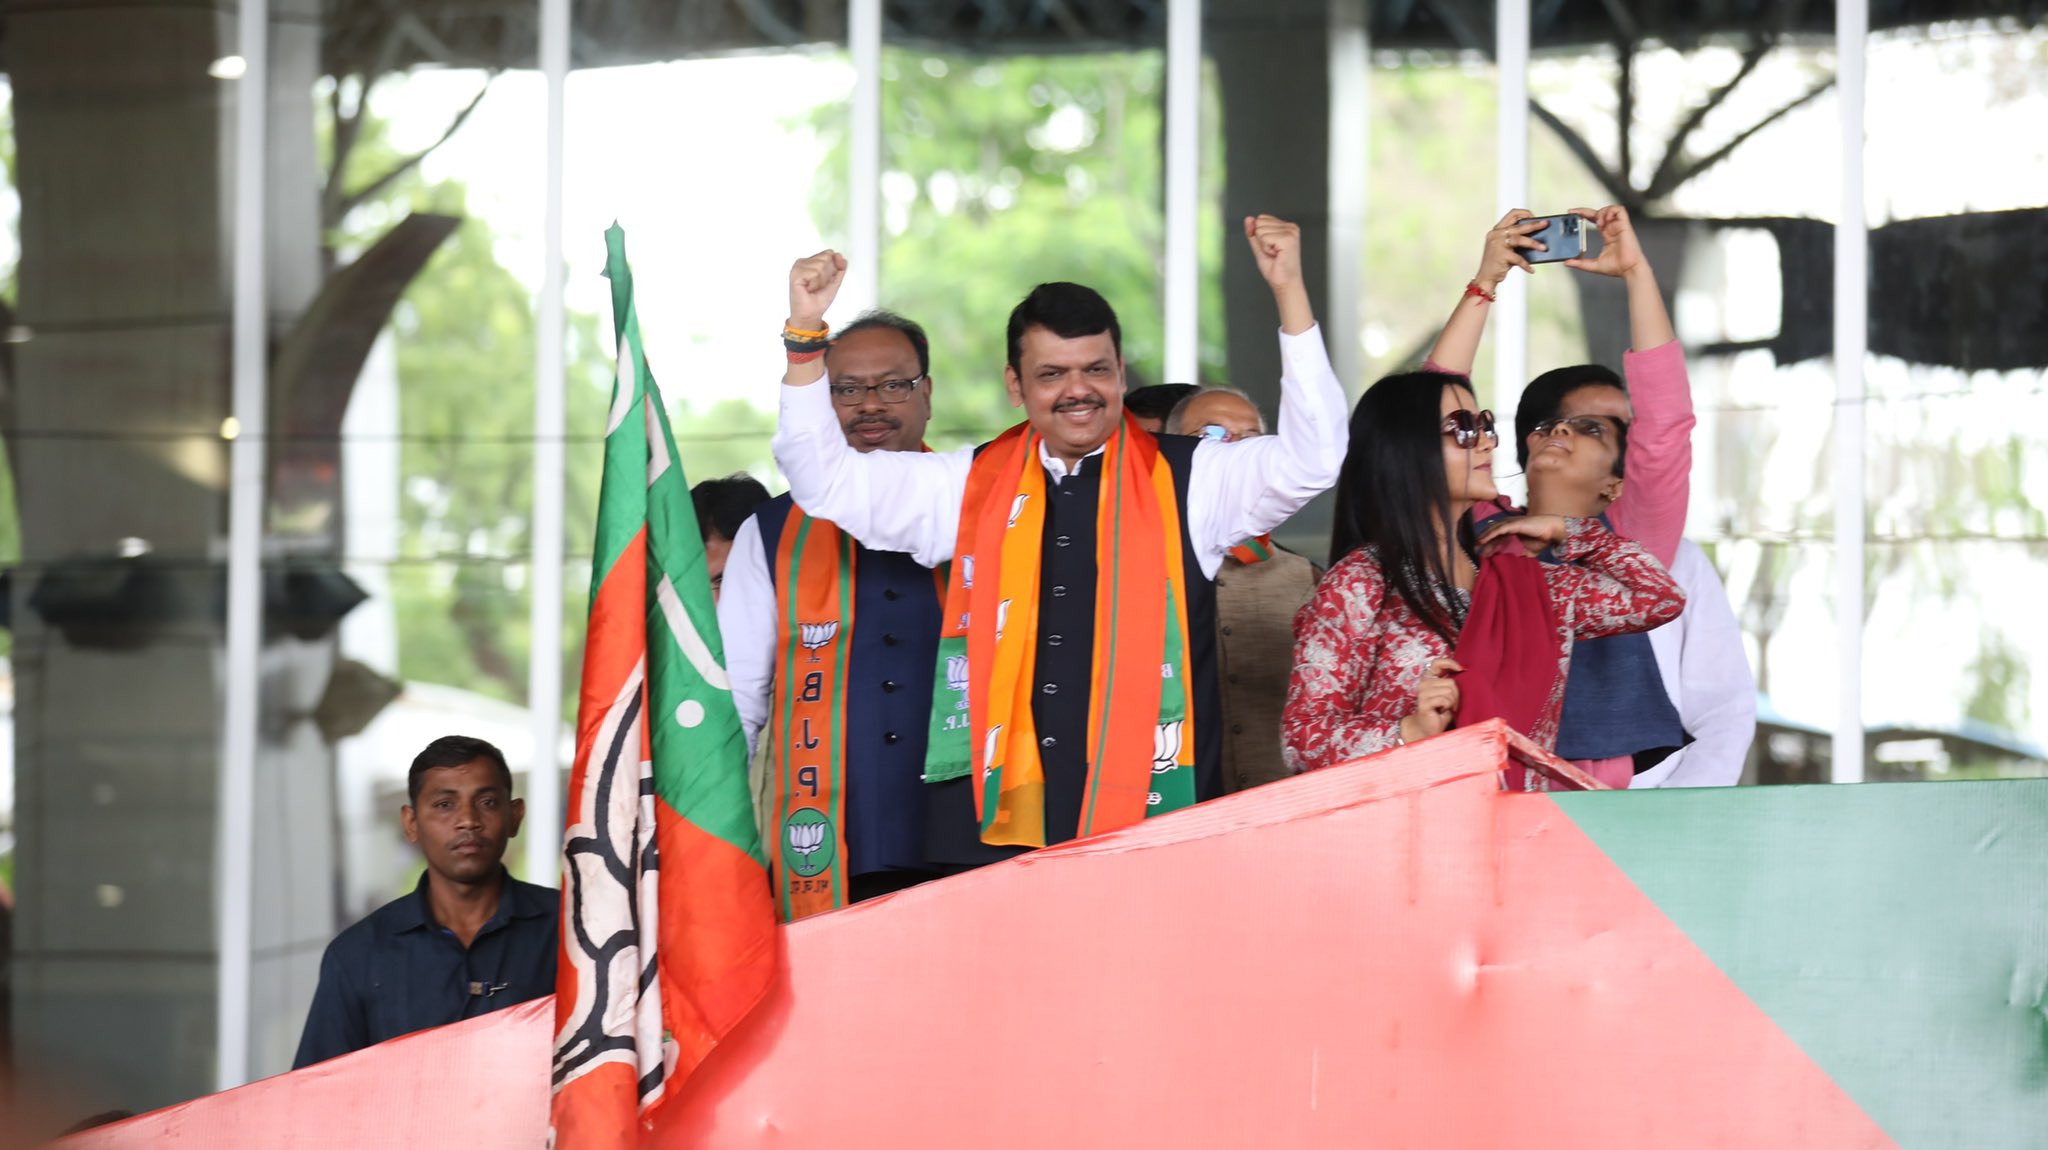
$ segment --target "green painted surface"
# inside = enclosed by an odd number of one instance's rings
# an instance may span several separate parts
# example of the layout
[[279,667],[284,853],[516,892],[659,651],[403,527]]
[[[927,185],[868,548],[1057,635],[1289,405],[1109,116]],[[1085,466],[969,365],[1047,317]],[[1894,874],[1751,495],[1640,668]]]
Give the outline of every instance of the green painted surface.
[[1554,796],[1559,806],[1753,999],[1904,1148],[2048,1147],[2048,780],[1567,794]]

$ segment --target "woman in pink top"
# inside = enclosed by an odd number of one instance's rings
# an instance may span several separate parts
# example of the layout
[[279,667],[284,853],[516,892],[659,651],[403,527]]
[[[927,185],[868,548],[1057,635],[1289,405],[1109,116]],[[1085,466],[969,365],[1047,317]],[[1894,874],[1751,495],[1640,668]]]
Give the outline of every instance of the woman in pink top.
[[[1625,431],[1627,448],[1621,476],[1590,491],[1575,470],[1598,482],[1600,468],[1528,467],[1531,514],[1588,515],[1599,506],[1616,534],[1636,540],[1663,565],[1673,563],[1682,534],[1689,495],[1692,428],[1696,422],[1683,357],[1654,275],[1624,208],[1614,204],[1599,210],[1573,209],[1599,227],[1603,245],[1597,258],[1563,261],[1566,268],[1620,278],[1627,286],[1633,348],[1623,358],[1624,389],[1612,372],[1593,364],[1547,372],[1531,385],[1516,416],[1518,454],[1527,464],[1533,457],[1591,453],[1613,458],[1614,444],[1587,441],[1580,429],[1610,423]],[[1633,772],[1634,739],[1659,744],[1683,736],[1670,701],[1661,696],[1645,640],[1631,639],[1580,647],[1578,691],[1568,691],[1557,749],[1611,786],[1626,787]],[[1523,252],[1542,249],[1542,222],[1520,209],[1508,213],[1488,234],[1480,268],[1432,350],[1429,368],[1455,373],[1470,371],[1496,289],[1514,267],[1535,273]],[[1616,682],[1656,688],[1658,696],[1637,698]],[[1480,517],[1518,510],[1502,503],[1477,510]]]

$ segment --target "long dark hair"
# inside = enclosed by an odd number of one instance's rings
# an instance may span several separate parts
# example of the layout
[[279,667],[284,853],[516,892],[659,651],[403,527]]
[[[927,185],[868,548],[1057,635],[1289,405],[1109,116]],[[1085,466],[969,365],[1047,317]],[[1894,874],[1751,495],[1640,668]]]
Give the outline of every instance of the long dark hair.
[[[1442,456],[1442,392],[1447,388],[1472,388],[1467,376],[1419,370],[1385,377],[1369,388],[1353,410],[1348,450],[1338,480],[1330,559],[1332,565],[1362,547],[1373,547],[1387,583],[1431,629],[1447,640],[1454,640],[1461,623],[1440,589],[1453,583],[1449,555],[1439,541],[1437,524],[1451,524],[1452,504]],[[1474,546],[1470,511],[1459,517],[1452,535],[1469,553]]]

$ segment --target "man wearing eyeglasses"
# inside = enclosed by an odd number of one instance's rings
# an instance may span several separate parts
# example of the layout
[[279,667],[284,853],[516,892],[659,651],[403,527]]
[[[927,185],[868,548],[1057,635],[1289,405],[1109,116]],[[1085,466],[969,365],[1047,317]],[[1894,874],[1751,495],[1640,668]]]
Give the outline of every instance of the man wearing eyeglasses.
[[[938,585],[934,572],[902,552],[869,550],[829,522],[810,518],[787,493],[764,503],[733,540],[718,608],[732,690],[750,746],[762,750],[756,792],[765,846],[775,860],[778,904],[786,920],[906,887],[933,877],[923,869],[925,787],[921,780],[940,623]],[[918,323],[879,310],[862,316],[836,334],[823,358],[830,401],[846,442],[857,452],[920,452],[932,408],[928,340]],[[815,810],[834,834],[802,833]]]
[[816,355],[824,347],[823,319],[847,270],[844,258],[829,250],[798,261],[791,269],[776,457],[799,500],[833,517],[868,546],[904,550],[933,565],[950,562],[928,750],[928,856],[936,869],[964,869],[1180,809],[1221,792],[1221,704],[1216,682],[1214,576],[1231,548],[1274,527],[1335,482],[1347,445],[1348,405],[1327,355],[1301,275],[1301,232],[1287,221],[1261,216],[1244,220],[1244,236],[1276,303],[1282,398],[1278,434],[1229,444],[1152,435],[1127,418],[1120,322],[1102,295],[1073,282],[1039,284],[1011,311],[1004,385],[1026,419],[982,447],[941,454],[853,453],[834,441]]
[[[1321,572],[1311,561],[1276,544],[1267,533],[1247,540],[1230,549],[1214,579],[1217,623],[1217,667],[1223,715],[1222,789],[1231,793],[1288,776],[1281,754],[1280,721],[1292,666],[1294,613],[1311,598]],[[1164,430],[1170,434],[1199,437],[1217,442],[1238,442],[1268,433],[1263,414],[1242,391],[1207,387],[1179,401],[1167,418]]]

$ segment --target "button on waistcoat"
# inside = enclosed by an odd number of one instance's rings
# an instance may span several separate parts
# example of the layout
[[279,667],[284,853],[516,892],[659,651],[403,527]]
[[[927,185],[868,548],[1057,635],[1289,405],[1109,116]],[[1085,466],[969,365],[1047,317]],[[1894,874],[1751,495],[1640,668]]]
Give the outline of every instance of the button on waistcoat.
[[[920,869],[924,864],[928,787],[922,781],[940,623],[940,606],[934,573],[903,553],[875,551],[855,545],[853,623],[845,693],[845,828],[851,875],[893,869]],[[790,504],[787,494],[763,505],[757,519],[774,581],[782,578],[773,565]],[[777,675],[789,669],[778,664]]]

